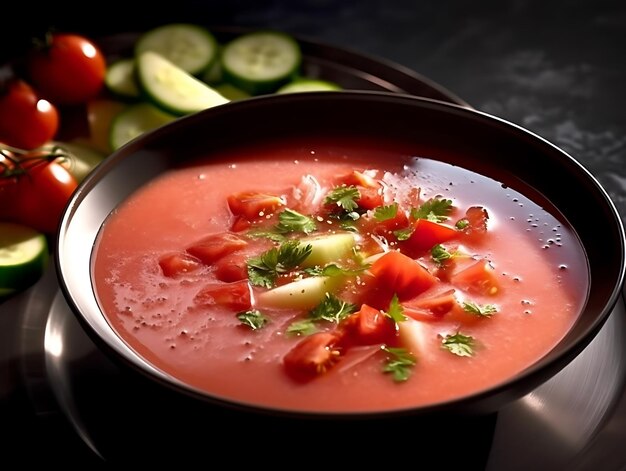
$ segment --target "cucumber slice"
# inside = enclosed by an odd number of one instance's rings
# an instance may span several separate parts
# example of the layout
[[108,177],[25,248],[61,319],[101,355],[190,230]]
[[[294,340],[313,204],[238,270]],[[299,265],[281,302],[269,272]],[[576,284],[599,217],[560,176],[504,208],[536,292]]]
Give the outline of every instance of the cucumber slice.
[[217,58],[218,44],[212,33],[207,29],[199,25],[184,23],[174,23],[157,27],[146,32],[138,39],[135,48],[136,57],[147,51],[154,51],[191,75],[198,75],[207,70]]
[[0,291],[6,294],[14,290],[22,290],[33,284],[43,275],[49,259],[47,239],[45,235],[29,227],[19,224],[1,222],[0,227]]
[[283,285],[261,293],[257,297],[256,302],[259,307],[302,309],[310,309],[318,305],[324,298],[327,292],[333,292],[338,288],[342,281],[342,277],[330,277],[320,276],[314,277],[306,278]]
[[229,83],[222,83],[214,87],[221,95],[230,100],[235,101],[250,98],[250,94],[240,89]]
[[105,83],[107,87],[114,95],[123,99],[138,99],[140,96],[140,90],[135,77],[135,62],[134,58],[125,58],[112,63],[107,68],[105,76]]
[[313,79],[301,78],[288,83],[279,88],[276,93],[280,94],[287,93],[318,91],[335,91],[342,90],[342,87],[336,83],[330,81],[318,79]]
[[283,32],[271,31],[257,31],[241,35],[223,46],[221,57],[224,79],[252,95],[262,94],[275,92],[279,87],[292,80],[298,74],[302,61],[302,53],[299,45],[293,37]]
[[118,114],[113,120],[111,125],[110,142],[111,148],[115,150],[142,134],[175,120],[177,117],[167,113],[149,103],[139,103],[128,107]]
[[150,51],[141,54],[137,60],[137,69],[140,86],[146,94],[156,105],[173,114],[178,115],[191,114],[215,106],[230,102],[213,88],[185,71],[158,54]]
[[305,245],[311,244],[312,248],[311,252],[301,265],[302,267],[324,266],[332,262],[337,262],[341,259],[351,255],[352,250],[357,243],[353,234],[346,232],[347,233],[340,233],[316,235],[303,238],[299,240],[300,244]]

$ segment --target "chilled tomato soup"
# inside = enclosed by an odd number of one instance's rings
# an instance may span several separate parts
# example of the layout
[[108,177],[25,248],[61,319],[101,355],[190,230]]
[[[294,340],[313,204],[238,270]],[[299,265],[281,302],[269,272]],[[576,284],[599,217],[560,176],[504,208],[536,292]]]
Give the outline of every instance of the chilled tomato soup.
[[396,145],[371,145],[362,139],[315,138],[241,147],[166,171],[126,199],[103,224],[93,254],[93,284],[101,309],[115,331],[136,353],[168,375],[215,397],[263,407],[310,412],[357,412],[396,410],[450,401],[501,384],[538,361],[566,335],[584,306],[589,281],[585,254],[576,235],[556,211],[520,183],[517,187]]

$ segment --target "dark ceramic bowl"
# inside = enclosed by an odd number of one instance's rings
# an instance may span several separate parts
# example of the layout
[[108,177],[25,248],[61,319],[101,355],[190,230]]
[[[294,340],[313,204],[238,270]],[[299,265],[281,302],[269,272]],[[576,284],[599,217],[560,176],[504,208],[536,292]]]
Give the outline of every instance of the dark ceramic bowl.
[[140,137],[108,157],[81,185],[74,195],[62,219],[56,251],[59,282],[66,300],[87,332],[103,350],[128,371],[167,395],[170,401],[183,401],[196,414],[204,410],[213,418],[226,414],[225,423],[232,424],[230,412],[248,424],[251,417],[270,417],[290,426],[312,418],[305,413],[271,410],[215,398],[189,387],[152,366],[128,347],[111,328],[96,302],[91,277],[92,250],[101,226],[112,210],[134,191],[159,174],[188,159],[235,145],[243,138],[250,142],[271,137],[334,133],[373,136],[413,143],[420,148],[434,149],[439,156],[463,155],[465,167],[514,187],[521,180],[555,205],[577,233],[587,253],[590,275],[590,288],[584,310],[571,330],[551,352],[531,367],[499,386],[472,396],[428,407],[382,413],[316,415],[315,419],[338,421],[345,424],[357,419],[386,420],[401,416],[421,418],[491,413],[532,390],[562,369],[590,343],[616,305],[624,279],[624,229],[615,207],[596,179],[572,157],[540,137],[514,124],[469,108],[429,99],[384,92],[347,91],[263,97],[227,104],[186,117]]

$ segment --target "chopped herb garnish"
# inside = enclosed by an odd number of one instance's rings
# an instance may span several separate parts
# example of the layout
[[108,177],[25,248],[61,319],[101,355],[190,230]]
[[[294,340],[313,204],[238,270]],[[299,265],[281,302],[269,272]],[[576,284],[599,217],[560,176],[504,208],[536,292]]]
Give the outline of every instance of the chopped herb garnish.
[[393,233],[399,241],[407,240],[410,238],[414,231],[414,227],[411,227],[407,228],[393,231]]
[[394,381],[399,382],[405,381],[412,375],[412,368],[416,365],[417,359],[406,348],[397,348],[385,346],[380,347],[388,354],[388,356],[382,372],[392,374]]
[[249,327],[254,330],[262,328],[270,320],[258,310],[254,309],[250,310],[241,312],[237,314],[237,318],[239,319],[241,323]]
[[311,276],[342,276],[340,275],[353,276],[358,275],[368,269],[372,264],[365,264],[358,268],[352,269],[344,268],[339,266],[335,264],[330,264],[322,268],[318,266],[314,267],[306,268],[302,271]]
[[411,208],[411,217],[414,219],[426,219],[433,222],[442,222],[446,220],[452,209],[452,200],[448,199],[437,198],[432,198],[425,202],[418,208]]
[[383,221],[395,218],[397,215],[398,207],[398,203],[394,203],[386,206],[380,206],[376,208],[375,207],[374,216],[378,221]]
[[296,321],[292,323],[287,327],[286,332],[288,335],[305,336],[310,335],[314,333],[318,330],[316,325],[314,321],[310,319]]
[[475,341],[473,337],[464,335],[459,332],[455,334],[450,334],[443,336],[442,342],[442,346],[453,354],[464,357],[471,357],[474,353]]
[[394,294],[390,302],[388,310],[386,314],[396,323],[404,321],[408,318],[403,314],[403,308],[399,301],[397,294]]
[[455,227],[460,230],[462,230],[469,226],[470,222],[469,221],[467,218],[462,218],[456,222]]
[[315,321],[318,320],[326,320],[332,322],[338,323],[356,310],[356,305],[343,301],[330,293],[326,293],[325,298],[321,303],[309,312],[309,318]]
[[493,305],[489,304],[482,306],[476,303],[472,302],[463,302],[463,307],[464,311],[479,317],[490,317],[497,312],[497,308]]
[[449,252],[442,244],[438,244],[433,246],[431,250],[431,255],[434,262],[439,265],[443,264],[443,262],[452,258],[456,255],[456,252]]
[[279,222],[276,226],[277,231],[282,234],[292,232],[303,232],[307,234],[316,230],[317,227],[315,221],[311,218],[291,209],[286,209],[278,215]]
[[305,245],[300,244],[297,240],[291,240],[281,244],[278,248],[275,247],[261,254],[260,256],[251,258],[247,261],[249,281],[254,285],[269,288],[273,286],[279,274],[286,273],[292,270],[302,263],[311,252],[313,247],[309,244]]
[[325,204],[335,204],[340,207],[345,211],[349,213],[355,210],[358,206],[356,200],[360,198],[360,192],[355,186],[351,185],[352,186],[342,186],[336,187],[330,192],[329,192],[324,201]]

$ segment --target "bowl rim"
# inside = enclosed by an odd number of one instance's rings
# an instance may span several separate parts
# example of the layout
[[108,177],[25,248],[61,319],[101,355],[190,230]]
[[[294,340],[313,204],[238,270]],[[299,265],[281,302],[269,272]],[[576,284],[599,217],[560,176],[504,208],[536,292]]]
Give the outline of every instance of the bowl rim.
[[[588,344],[601,328],[620,298],[626,271],[625,250],[626,238],[623,224],[615,205],[606,191],[594,175],[576,159],[543,137],[521,126],[491,114],[465,106],[440,100],[399,93],[382,91],[345,90],[336,92],[313,92],[255,97],[239,102],[233,102],[186,116],[141,136],[112,153],[80,184],[67,205],[59,226],[55,243],[56,271],[61,292],[81,324],[98,345],[135,370],[164,385],[207,402],[231,408],[264,414],[322,418],[387,417],[399,415],[448,412],[459,413],[482,413],[498,407],[502,403],[519,397],[531,389],[512,391],[511,385],[520,385],[524,380],[558,372]],[[186,127],[217,119],[224,114],[234,114],[250,108],[271,106],[275,103],[295,104],[327,99],[346,105],[353,101],[381,102],[420,107],[427,111],[432,108],[448,113],[453,113],[486,123],[507,128],[561,155],[572,169],[591,184],[613,220],[620,242],[616,248],[620,256],[618,272],[613,289],[607,298],[602,310],[583,334],[548,363],[539,362],[500,384],[463,397],[418,407],[351,412],[326,412],[281,408],[242,402],[216,396],[191,386],[156,368],[137,354],[115,333],[97,304],[94,293],[87,297],[84,293],[92,289],[90,277],[86,280],[70,274],[69,260],[74,258],[72,251],[82,243],[81,254],[93,244],[94,238],[82,242],[75,221],[85,198],[92,197],[100,180],[131,156],[143,152],[151,143],[158,142],[163,136],[184,131]],[[91,264],[88,259],[83,263],[89,273]],[[117,337],[117,342],[110,342],[110,333]],[[85,297],[94,299],[86,304]],[[80,276],[86,275],[84,266]]]

